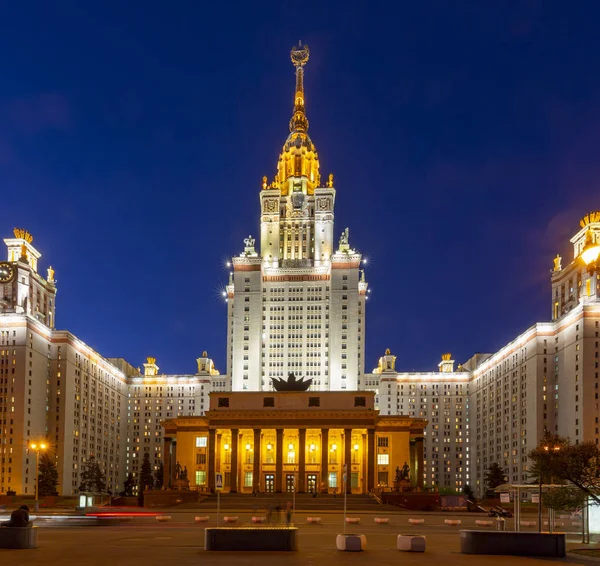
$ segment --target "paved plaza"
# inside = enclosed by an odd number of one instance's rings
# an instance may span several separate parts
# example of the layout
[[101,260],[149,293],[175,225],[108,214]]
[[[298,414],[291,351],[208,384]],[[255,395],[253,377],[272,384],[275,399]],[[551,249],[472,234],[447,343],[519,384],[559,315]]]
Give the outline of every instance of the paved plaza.
[[[335,550],[335,535],[343,530],[342,516],[338,514],[322,514],[322,525],[306,525],[306,513],[298,513],[296,523],[299,528],[299,552],[207,552],[203,549],[205,524],[194,524],[195,512],[164,512],[172,517],[171,522],[158,524],[155,519],[137,518],[118,527],[70,528],[41,527],[39,533],[40,548],[33,550],[0,550],[0,561],[11,566],[44,564],[129,566],[133,564],[154,565],[164,564],[243,565],[280,566],[284,560],[287,565],[360,564],[395,565],[400,564],[438,565],[442,562],[455,564],[505,566],[509,560],[511,566],[547,564],[550,560],[518,557],[463,555],[459,553],[459,529],[474,528],[475,517],[461,517],[461,527],[451,527],[444,524],[445,514],[420,515],[426,519],[426,524],[415,527],[408,526],[408,514],[389,514],[390,524],[375,525],[372,514],[362,514],[360,526],[347,526],[348,532],[359,532],[367,536],[367,551],[362,553],[346,553]],[[396,535],[400,533],[418,533],[427,535],[427,550],[425,554],[399,552],[396,548]],[[579,534],[567,534],[568,548],[582,547]],[[564,562],[575,564],[588,564],[599,563],[570,556]],[[249,523],[251,515],[245,513],[238,513],[240,523]],[[210,513],[209,527],[215,525],[215,513]]]

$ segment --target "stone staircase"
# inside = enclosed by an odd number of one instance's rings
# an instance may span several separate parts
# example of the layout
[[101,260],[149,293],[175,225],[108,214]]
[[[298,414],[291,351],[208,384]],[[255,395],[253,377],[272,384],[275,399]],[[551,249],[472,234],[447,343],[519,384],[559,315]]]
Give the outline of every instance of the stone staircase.
[[[272,493],[260,494],[256,497],[250,494],[233,494],[227,493],[220,496],[220,509],[225,510],[254,511],[272,508],[279,504],[283,507],[294,498],[290,492],[278,494]],[[330,494],[319,494],[316,498],[309,494],[296,494],[296,510],[341,512],[344,507],[344,498],[342,494],[335,497]],[[367,495],[359,495],[353,494],[347,496],[347,509],[358,512],[363,511],[381,512],[386,509],[393,510],[393,506],[382,505]],[[217,495],[210,495],[197,505],[196,509],[217,509]]]

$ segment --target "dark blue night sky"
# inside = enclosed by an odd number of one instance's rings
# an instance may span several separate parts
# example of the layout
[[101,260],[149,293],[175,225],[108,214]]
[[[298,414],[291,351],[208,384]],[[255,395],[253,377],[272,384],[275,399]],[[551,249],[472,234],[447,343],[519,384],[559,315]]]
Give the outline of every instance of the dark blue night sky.
[[0,235],[9,236],[16,225],[30,230],[41,253],[43,273],[50,262],[58,279],[57,328],[68,329],[105,356],[123,356],[136,366],[153,354],[164,373],[195,372],[195,359],[205,349],[225,372],[226,307],[220,294],[227,279],[226,259],[242,251],[244,236],[258,235],[260,178],[274,174],[279,151],[286,137],[293,103],[294,73],[288,50],[301,38],[312,50],[305,81],[310,132],[319,152],[323,179],[333,171],[337,192],[335,237],[348,225],[351,243],[368,257],[367,278],[373,291],[368,302],[366,370],[370,370],[387,347],[393,349],[401,370],[433,370],[445,350],[462,362],[475,352],[495,351],[531,324],[550,317],[549,272],[556,252],[571,260],[570,240],[583,213],[600,208],[600,93],[598,7],[596,2],[347,2],[11,2],[3,5],[0,27]]

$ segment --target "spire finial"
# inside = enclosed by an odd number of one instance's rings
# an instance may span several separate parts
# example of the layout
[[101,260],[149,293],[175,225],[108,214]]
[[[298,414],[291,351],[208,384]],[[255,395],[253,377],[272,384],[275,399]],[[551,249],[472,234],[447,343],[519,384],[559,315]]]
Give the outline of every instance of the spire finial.
[[308,121],[306,117],[304,105],[305,104],[303,82],[303,69],[309,58],[309,50],[307,45],[302,46],[301,40],[298,45],[293,47],[290,54],[291,60],[296,69],[296,86],[294,104],[294,112],[290,124],[290,131],[299,131],[306,132],[308,129]]

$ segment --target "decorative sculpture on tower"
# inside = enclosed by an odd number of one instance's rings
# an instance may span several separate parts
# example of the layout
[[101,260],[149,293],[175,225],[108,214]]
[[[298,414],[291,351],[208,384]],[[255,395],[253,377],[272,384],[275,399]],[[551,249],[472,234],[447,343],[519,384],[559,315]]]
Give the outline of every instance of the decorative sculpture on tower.
[[307,391],[311,385],[313,380],[312,379],[304,380],[303,378],[297,379],[293,373],[289,373],[287,381],[279,378],[272,378],[273,386],[276,391]]

